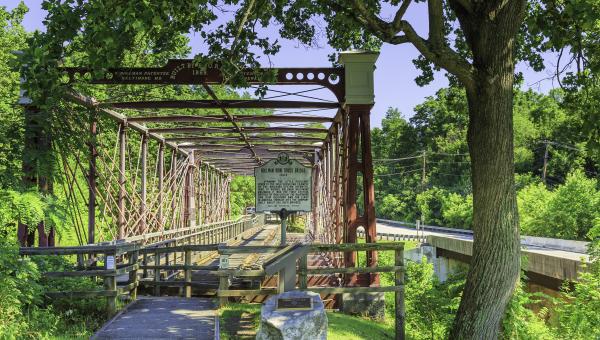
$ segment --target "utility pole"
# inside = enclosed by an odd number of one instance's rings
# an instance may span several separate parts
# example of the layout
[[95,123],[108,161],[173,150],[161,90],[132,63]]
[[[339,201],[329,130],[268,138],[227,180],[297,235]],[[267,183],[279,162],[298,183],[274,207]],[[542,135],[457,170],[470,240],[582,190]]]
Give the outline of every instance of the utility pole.
[[426,171],[426,152],[424,149],[422,152],[422,191],[425,191]]
[[544,184],[547,184],[546,181],[547,166],[549,153],[549,144],[547,140],[544,140],[543,142],[545,146],[544,156],[543,163],[542,180]]

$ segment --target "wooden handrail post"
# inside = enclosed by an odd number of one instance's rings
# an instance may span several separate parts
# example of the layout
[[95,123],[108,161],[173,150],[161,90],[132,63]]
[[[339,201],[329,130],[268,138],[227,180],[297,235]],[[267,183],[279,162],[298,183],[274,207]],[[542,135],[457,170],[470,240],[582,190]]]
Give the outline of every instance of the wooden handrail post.
[[308,254],[305,255],[300,257],[299,262],[299,288],[302,289],[307,289],[308,282],[307,281],[308,258]]
[[[144,253],[142,262],[144,266],[147,266],[148,262],[147,261],[147,253]],[[148,276],[147,268],[146,270],[144,267],[143,271],[143,275],[142,273],[143,278],[147,278]]]
[[160,266],[160,255],[158,251],[157,250],[154,254],[154,264],[156,267],[154,270],[154,295],[156,296],[160,296],[160,269],[157,267]]
[[191,287],[192,273],[190,267],[192,265],[191,256],[191,252],[188,248],[185,251],[185,297],[187,298],[191,298]]
[[131,291],[130,292],[130,296],[132,300],[136,300],[137,298],[138,277],[137,272],[137,268],[135,267],[138,263],[139,252],[137,249],[132,251],[129,255],[129,265],[134,265],[133,269],[129,272],[129,283],[133,283],[133,287]]
[[[104,276],[104,291],[114,292],[114,295],[107,296],[107,302],[106,311],[109,316],[112,316],[116,311],[117,290],[116,279],[116,275]],[[105,270],[112,270],[116,269],[115,256],[114,254],[105,253]],[[112,257],[112,261],[109,260],[110,257]]]
[[[401,290],[394,293],[395,297],[395,340],[405,340],[405,317],[404,294],[404,268],[403,270],[395,272],[395,286],[402,286]],[[395,266],[404,266],[403,249],[396,249],[395,252]]]

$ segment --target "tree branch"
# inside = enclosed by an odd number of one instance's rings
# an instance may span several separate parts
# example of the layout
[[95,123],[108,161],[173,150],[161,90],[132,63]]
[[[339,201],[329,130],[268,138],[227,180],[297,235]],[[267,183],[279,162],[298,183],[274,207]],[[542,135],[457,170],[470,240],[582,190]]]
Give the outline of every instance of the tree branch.
[[412,1],[413,0],[404,0],[401,5],[399,9],[396,13],[393,20],[392,25],[396,32],[400,31],[401,27],[401,23],[403,19],[403,17]]
[[[397,19],[402,17],[411,1],[405,0],[395,16],[394,22],[391,24],[381,19],[375,14],[368,10],[362,1],[358,0],[352,0],[352,10],[349,14],[367,29],[383,41],[392,44],[400,44],[410,42],[424,56],[436,65],[455,75],[463,83],[465,87],[470,88],[474,87],[473,70],[472,65],[466,60],[444,43],[443,17],[441,0],[429,0],[430,30],[430,40],[426,40],[419,36],[409,22],[401,19],[396,23]],[[398,35],[401,31],[405,35]]]
[[416,47],[419,52],[433,63],[453,74],[462,82],[465,87],[470,88],[474,88],[473,70],[473,66],[466,60],[457,53],[444,44],[437,48],[432,47],[430,42],[420,37],[411,25],[406,21],[402,21],[402,30],[405,34],[406,38],[412,45]]
[[428,0],[428,6],[429,28],[429,41],[432,47],[437,49],[441,48],[444,43],[444,34],[443,11],[442,4],[441,0]]

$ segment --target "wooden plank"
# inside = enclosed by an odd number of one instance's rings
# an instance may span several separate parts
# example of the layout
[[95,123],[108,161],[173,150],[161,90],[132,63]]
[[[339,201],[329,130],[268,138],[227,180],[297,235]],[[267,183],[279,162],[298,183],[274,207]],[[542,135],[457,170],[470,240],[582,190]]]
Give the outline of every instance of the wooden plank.
[[318,293],[327,294],[332,294],[355,293],[361,293],[384,292],[390,292],[403,291],[404,287],[402,286],[387,286],[385,287],[309,287],[305,290]]
[[218,292],[218,296],[221,297],[238,297],[258,295],[273,295],[278,294],[277,289],[258,289],[254,290],[219,290]]
[[[404,293],[404,271],[400,271],[395,273],[395,285],[403,288],[402,290],[396,291],[394,295],[395,295],[395,335],[396,340],[405,340],[405,316]],[[395,255],[395,266],[404,266],[404,255],[402,250],[396,250]]]
[[341,252],[358,251],[379,251],[400,250],[404,250],[404,243],[346,243],[342,244],[314,244],[310,245],[310,252],[333,252],[337,251]]
[[296,260],[303,256],[305,256],[309,250],[309,247],[301,244],[293,244],[281,250],[270,257],[263,265],[265,272],[269,275],[273,275],[278,272],[285,268],[287,268],[294,271],[294,275],[295,277]]
[[118,268],[116,271],[116,275],[120,275],[128,273],[131,271],[135,271],[135,270],[139,269],[140,266],[139,263],[135,263],[122,267]]
[[137,282],[132,282],[124,286],[120,286],[118,287],[117,288],[118,295],[122,295],[130,293],[133,290],[138,287],[139,283]]
[[54,278],[59,277],[80,277],[97,276],[101,277],[110,276],[115,276],[119,274],[114,270],[107,270],[101,269],[103,270],[89,270],[75,271],[53,272],[46,272],[42,274],[45,277],[50,277]]
[[254,270],[234,269],[221,269],[214,271],[210,271],[209,274],[220,276],[227,276],[248,277],[262,277],[266,276],[266,275],[264,270]]
[[218,250],[219,254],[230,255],[235,254],[258,253],[274,253],[286,247],[282,246],[229,246],[227,247],[220,247]]
[[117,249],[116,245],[108,245],[106,246],[88,246],[66,247],[38,247],[40,248],[21,247],[19,250],[20,255],[27,255],[31,256],[40,255],[68,255],[85,254],[98,253],[111,254],[111,255],[116,253]]
[[102,297],[117,297],[117,291],[115,290],[113,291],[100,290],[96,291],[64,291],[50,292],[46,292],[43,294],[51,298],[79,298]]
[[[189,244],[191,245],[186,245],[163,247],[156,247],[146,248],[140,249],[140,253],[144,254],[148,254],[159,253],[159,254],[166,253],[179,252],[183,252],[187,250],[192,251],[216,251],[218,245],[214,244],[205,245],[201,245]],[[177,239],[183,238],[187,238],[196,234],[190,235],[185,235]],[[169,242],[170,242],[176,239],[170,239]],[[207,232],[207,230],[202,232]]]
[[307,268],[307,274],[332,274],[341,273],[345,274],[360,273],[366,273],[389,272],[397,272],[405,270],[404,266],[384,266],[380,267],[364,267],[342,268]]
[[218,266],[212,266],[192,265],[188,265],[182,264],[180,265],[140,265],[139,269],[153,270],[157,269],[162,270],[184,270],[188,269],[193,270],[214,270],[218,269]]

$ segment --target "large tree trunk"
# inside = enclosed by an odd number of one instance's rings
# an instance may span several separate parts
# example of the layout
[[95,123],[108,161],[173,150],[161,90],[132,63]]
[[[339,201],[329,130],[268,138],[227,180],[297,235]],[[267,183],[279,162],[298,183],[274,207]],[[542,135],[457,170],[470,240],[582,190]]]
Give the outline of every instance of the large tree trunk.
[[494,339],[499,336],[500,326],[505,309],[519,277],[520,264],[519,226],[514,178],[513,127],[514,42],[517,31],[522,21],[524,1],[509,1],[501,10],[491,15],[489,8],[480,8],[472,13],[458,13],[460,21],[472,51],[475,70],[475,85],[467,89],[470,121],[468,132],[468,142],[472,165],[473,203],[474,212],[473,221],[473,254],[460,306],[450,335],[450,339]]

